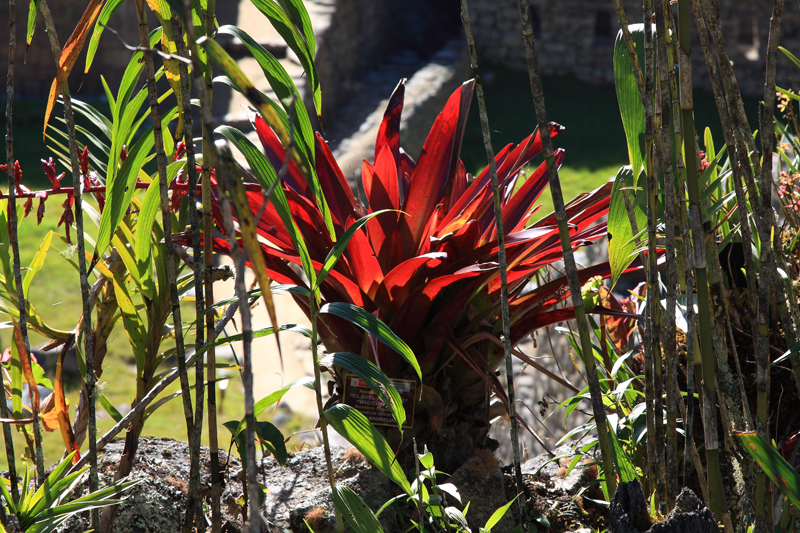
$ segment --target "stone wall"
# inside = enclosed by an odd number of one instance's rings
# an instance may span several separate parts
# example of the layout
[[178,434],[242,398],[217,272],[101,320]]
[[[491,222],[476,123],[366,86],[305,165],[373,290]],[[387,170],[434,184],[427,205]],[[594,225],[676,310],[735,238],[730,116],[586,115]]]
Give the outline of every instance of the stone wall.
[[[594,83],[613,83],[613,45],[619,27],[612,3],[593,0],[562,0],[555,2],[544,0],[530,0],[540,68],[543,74],[572,74],[582,80]],[[772,4],[771,0],[719,0],[720,13],[728,52],[743,94],[763,96],[765,57]],[[526,61],[520,29],[518,5],[517,1],[473,0],[470,4],[470,13],[480,61],[499,63],[513,68],[526,69]],[[800,15],[795,4],[786,3],[782,20],[780,44],[796,54],[800,51]],[[695,87],[711,88],[699,41],[692,23],[692,41],[693,75]],[[779,52],[778,85],[792,86],[791,80],[799,78],[800,72]],[[623,0],[623,5],[630,23],[641,22],[641,2]]]

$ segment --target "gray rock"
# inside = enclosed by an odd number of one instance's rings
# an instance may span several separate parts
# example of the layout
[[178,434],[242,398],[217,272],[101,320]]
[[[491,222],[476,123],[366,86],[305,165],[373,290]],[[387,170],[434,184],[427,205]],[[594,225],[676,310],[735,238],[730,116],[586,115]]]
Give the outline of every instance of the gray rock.
[[[588,456],[583,459],[572,469],[568,475],[564,476],[574,457],[573,449],[577,446],[573,443],[568,443],[554,449],[552,458],[549,454],[540,455],[522,463],[521,468],[523,475],[537,475],[542,478],[549,479],[552,483],[552,490],[574,495],[589,482],[596,478],[597,469],[593,464],[595,460]],[[556,457],[560,457],[562,459],[552,460]]]
[[[457,506],[462,509],[469,501],[469,508],[467,519],[471,528],[475,531],[484,526],[486,522],[496,510],[508,503],[505,493],[501,468],[495,456],[489,450],[480,450],[464,464],[454,472],[447,482],[455,485],[459,491],[463,505]],[[510,532],[514,527],[514,521],[509,511],[491,531],[498,533]]]
[[716,520],[713,514],[690,489],[684,488],[676,499],[676,504],[664,522],[650,526],[650,519],[647,504],[638,481],[623,483],[619,485],[611,503],[610,533],[717,533],[718,529]]
[[[269,491],[261,511],[270,524],[296,531],[307,531],[304,520],[308,521],[316,533],[336,532],[336,526],[330,494],[324,453],[321,446],[290,455],[284,468],[271,457],[264,459],[260,466],[260,481],[266,485]],[[355,448],[332,447],[332,458],[337,486],[346,486],[353,490],[375,511],[399,491],[382,473],[371,467],[364,457]],[[389,509],[380,515],[385,531],[393,531],[395,514]]]
[[609,528],[610,533],[639,533],[647,531],[651,524],[647,503],[638,480],[619,484],[611,502],[610,510],[611,514]]

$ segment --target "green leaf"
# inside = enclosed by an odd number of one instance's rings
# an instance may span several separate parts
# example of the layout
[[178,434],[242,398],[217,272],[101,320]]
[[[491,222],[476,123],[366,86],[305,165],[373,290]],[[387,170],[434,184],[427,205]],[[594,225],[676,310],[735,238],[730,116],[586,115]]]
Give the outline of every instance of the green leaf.
[[278,428],[268,421],[256,421],[255,428],[256,437],[260,443],[267,448],[281,466],[285,466],[286,461],[288,454],[285,442],[285,438]]
[[[223,337],[217,337],[213,343],[204,345],[197,353],[197,356],[201,356],[213,346],[216,347],[243,340],[243,334],[235,334]],[[306,326],[294,324],[287,324],[279,326],[278,331],[294,331],[305,335],[308,329]],[[252,332],[254,339],[274,334],[273,327],[266,327]]]
[[335,430],[352,444],[379,470],[391,480],[400,486],[407,494],[411,494],[410,485],[392,450],[382,435],[364,415],[351,407],[343,404],[338,404],[330,408],[323,413],[323,417]]
[[46,235],[39,247],[39,248],[31,263],[28,271],[22,283],[24,296],[27,301],[28,298],[29,290],[35,275],[41,270],[52,240],[53,235],[53,231],[49,231]]
[[39,0],[30,0],[26,37],[26,44],[30,47],[35,30],[38,14],[38,8]]
[[[113,175],[107,183],[107,192],[106,205],[102,215],[95,248],[94,259],[98,259],[105,251],[110,243],[112,236],[123,218],[136,190],[135,186],[139,172],[154,145],[154,134],[152,126],[140,138],[129,152],[127,158],[117,174]],[[175,117],[176,107],[163,115],[161,127],[163,131],[167,131],[167,125]]]
[[319,314],[333,314],[365,330],[401,355],[412,367],[421,381],[421,371],[415,355],[409,346],[392,332],[386,324],[376,317],[362,308],[343,302],[334,302],[323,305],[319,310]]
[[[288,148],[292,145],[290,131],[282,121],[279,115],[262,94],[257,90],[238,65],[222,47],[213,40],[204,37],[197,42],[209,53],[218,66],[232,81],[235,88],[244,95],[259,112],[267,123],[274,131],[283,145],[288,149],[292,159],[297,165],[311,190],[325,222],[326,228],[332,238],[335,242],[335,233],[330,212],[317,176],[309,162],[297,148]],[[265,0],[260,0],[265,3],[272,3]]]
[[[281,63],[269,52],[259,44],[246,32],[235,26],[226,25],[219,28],[218,32],[228,34],[238,38],[250,51],[260,66],[271,87],[287,114],[294,115],[296,137],[307,159],[313,164],[315,157],[314,136],[311,124],[302,98],[293,81]],[[293,112],[291,103],[294,96]]]
[[514,502],[519,497],[519,493],[516,497],[503,506],[497,509],[490,517],[487,521],[483,529],[485,533],[489,533],[494,526],[501,520],[503,516],[508,510]]
[[[228,126],[221,126],[214,131],[223,136],[243,154],[254,175],[264,190],[269,190],[277,178],[276,172],[264,154],[239,130]],[[300,258],[305,273],[313,285],[316,275],[304,239],[293,219],[289,205],[282,187],[276,186],[273,190],[270,200],[288,231]]]
[[[270,22],[299,60],[308,78],[317,115],[321,116],[321,90],[319,80],[314,63],[315,43],[310,25],[310,19],[306,22],[301,20],[302,35],[287,14],[278,4],[271,0],[251,0],[253,4],[268,18]],[[300,2],[293,0],[293,9],[289,10],[295,20],[303,17],[301,13],[292,13],[292,11],[306,11]],[[312,37],[307,41],[309,32]],[[306,20],[309,15],[305,14]]]
[[358,495],[348,487],[344,486],[331,487],[331,495],[335,506],[354,533],[383,533],[383,530],[377,517],[374,513]]
[[385,374],[373,364],[359,355],[348,352],[337,352],[327,355],[320,364],[339,366],[352,372],[362,379],[373,392],[382,400],[385,405],[391,409],[393,416],[397,422],[401,435],[403,431],[402,427],[406,419],[406,415],[400,395]]
[[608,218],[608,232],[609,236],[608,253],[612,276],[611,288],[613,287],[620,276],[636,257],[636,246],[628,212],[625,203],[624,193],[626,193],[633,208],[638,228],[641,232],[646,226],[646,217],[644,208],[647,196],[640,190],[638,195],[632,188],[634,181],[630,166],[622,166],[617,174],[611,194]]
[[[630,163],[634,177],[638,177],[641,168],[645,161],[644,135],[645,131],[645,110],[641,100],[638,86],[623,37],[622,30],[617,35],[614,50],[614,75],[616,91],[622,120],[627,139],[628,153]],[[628,26],[638,56],[640,68],[643,64],[644,41],[643,24]],[[628,186],[634,185],[631,181]]]
[[110,18],[114,13],[125,0],[108,0],[102,9],[99,15],[92,34],[90,38],[86,56],[86,61],[84,74],[88,72],[92,63],[98,47],[100,38]]
[[313,286],[314,290],[318,290],[327,276],[333,269],[355,233],[357,231],[368,222],[368,220],[378,215],[389,212],[393,212],[395,210],[381,210],[369,214],[361,218],[352,224],[338,240],[328,254]]
[[[611,424],[607,422],[609,439],[612,445],[612,451],[614,463],[620,482],[625,483],[637,479],[637,475],[635,467],[631,464],[622,447]],[[613,472],[604,474],[607,476],[614,476]]]
[[794,505],[800,510],[800,475],[794,469],[774,448],[755,432],[735,432],[736,436],[748,452],[764,471],[767,475]]
[[122,415],[116,408],[108,399],[105,395],[101,393],[98,398],[99,402],[112,419],[117,423],[121,421],[123,417]]
[[315,391],[315,380],[311,377],[301,377],[291,382],[282,388],[273,392],[264,398],[255,403],[254,408],[254,417],[258,416],[271,406],[279,402],[286,393],[291,389],[297,387],[305,387]]

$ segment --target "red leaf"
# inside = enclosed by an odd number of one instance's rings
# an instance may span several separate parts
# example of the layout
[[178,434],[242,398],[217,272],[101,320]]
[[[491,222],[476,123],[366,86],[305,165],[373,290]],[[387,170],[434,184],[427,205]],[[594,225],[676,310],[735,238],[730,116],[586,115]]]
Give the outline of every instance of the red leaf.
[[63,441],[67,450],[77,452],[73,458],[73,464],[76,464],[80,458],[80,449],[71,427],[63,385],[62,372],[64,358],[74,341],[74,334],[71,334],[63,346],[57,363],[53,394],[54,400],[54,406],[57,413],[58,421]]
[[390,98],[376,139],[374,159],[377,162],[380,152],[385,145],[389,147],[391,153],[395,161],[400,161],[399,132],[404,98],[405,86],[405,79],[401,79]]
[[[282,166],[286,157],[286,150],[276,135],[263,118],[255,112],[247,111],[250,119],[264,148],[265,154],[274,168],[279,170]],[[294,161],[290,159],[284,181],[290,187],[305,197],[310,197],[311,193],[299,169]]]
[[316,133],[315,152],[316,169],[320,184],[333,216],[343,228],[348,218],[358,218],[356,214],[357,204],[351,189],[334,158],[326,142],[319,133]]
[[[546,163],[544,161],[528,178],[519,190],[512,196],[510,200],[502,209],[503,225],[506,232],[511,233],[519,231],[525,227],[521,225],[528,210],[536,201],[548,184],[548,180]],[[560,167],[564,159],[564,150],[560,149],[555,151],[555,164]],[[497,231],[495,226],[492,233],[492,238],[496,238]]]
[[462,137],[473,90],[474,79],[463,85],[452,94],[443,110],[437,117],[424,145],[409,186],[403,209],[412,216],[399,217],[399,226],[403,240],[403,251],[406,258],[415,256],[420,247],[422,235],[429,221],[434,209],[456,173]]
[[431,253],[424,255],[415,257],[402,262],[388,273],[382,281],[387,293],[390,297],[391,301],[386,308],[396,310],[408,297],[412,288],[412,283],[416,274],[425,266],[432,268],[439,264],[446,258],[446,254],[442,253]]

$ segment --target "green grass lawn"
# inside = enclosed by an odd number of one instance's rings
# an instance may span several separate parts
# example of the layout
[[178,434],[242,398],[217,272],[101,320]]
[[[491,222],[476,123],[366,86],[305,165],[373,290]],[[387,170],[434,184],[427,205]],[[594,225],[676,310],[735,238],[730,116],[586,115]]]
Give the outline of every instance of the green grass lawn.
[[[72,331],[80,314],[81,304],[78,272],[65,258],[69,248],[55,235],[42,270],[35,276],[29,296],[41,317],[52,327]],[[111,403],[123,412],[135,397],[136,385],[136,369],[128,340],[120,320],[109,341],[109,352],[103,365],[103,371],[99,386]],[[19,227],[20,257],[23,268],[30,263],[46,233],[52,229],[63,236],[64,228],[55,229],[61,213],[59,198],[53,198],[48,202],[44,220],[37,226],[34,214],[21,222]],[[175,398],[162,406],[145,422],[143,436],[158,436],[186,440],[187,436],[181,399]],[[219,443],[227,450],[231,435],[222,425],[225,421],[242,418],[244,402],[242,385],[238,373],[228,372],[231,376],[222,403],[220,392],[217,393],[218,403],[222,408],[218,421]],[[46,465],[54,464],[61,458],[64,448],[60,433],[44,433],[43,444]],[[32,466],[22,433],[13,430],[18,468],[26,463]],[[98,435],[102,435],[114,425],[114,420],[98,405]],[[291,432],[312,427],[310,421],[300,428],[300,421],[297,417],[282,428],[287,437]],[[77,405],[79,389],[73,388],[66,391],[70,405],[69,412],[72,420]],[[194,321],[194,302],[186,301],[181,305],[184,322]],[[3,348],[9,346],[11,331],[3,328],[0,332],[0,344]],[[30,339],[32,348],[43,345],[47,340],[32,332]],[[159,396],[166,397],[180,390],[177,380]],[[0,469],[7,469],[6,454],[0,452]],[[88,235],[96,234],[96,227],[87,221]],[[206,427],[203,434],[203,444],[208,445],[208,432]],[[164,342],[162,349],[169,349],[174,343]],[[194,371],[190,370],[190,384],[194,384]],[[191,334],[186,342],[194,342]],[[124,430],[117,438],[124,438]]]

